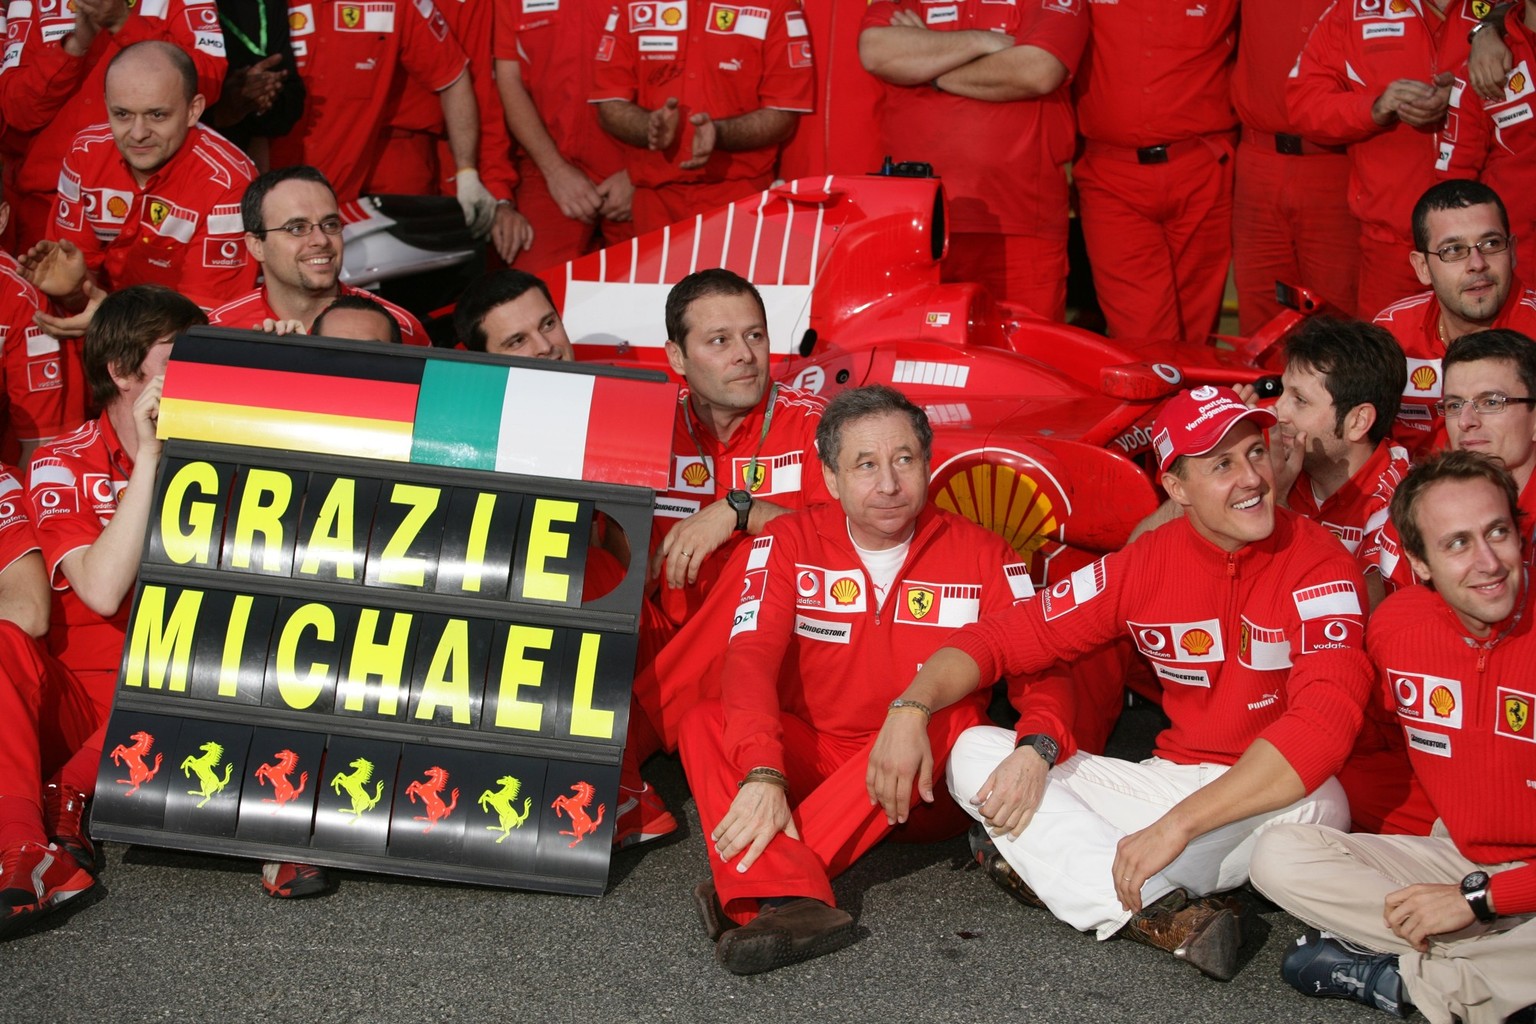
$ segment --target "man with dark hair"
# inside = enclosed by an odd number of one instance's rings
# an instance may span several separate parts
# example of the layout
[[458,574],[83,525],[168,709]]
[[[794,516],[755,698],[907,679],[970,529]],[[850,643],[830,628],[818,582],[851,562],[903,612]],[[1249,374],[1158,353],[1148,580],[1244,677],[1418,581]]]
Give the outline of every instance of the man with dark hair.
[[1276,490],[1288,507],[1330,530],[1357,559],[1373,607],[1386,595],[1379,572],[1379,532],[1385,524],[1392,492],[1410,463],[1406,451],[1388,439],[1407,374],[1401,348],[1385,329],[1358,321],[1312,318],[1303,322],[1286,340],[1286,366],[1282,376],[1283,392],[1273,407],[1278,420]]
[[74,851],[83,866],[94,866],[80,818],[86,796],[94,791],[101,740],[116,686],[132,591],[137,576],[162,444],[155,434],[164,370],[176,335],[208,320],[194,302],[161,285],[136,285],[106,296],[86,332],[83,360],[86,379],[102,414],[73,432],[39,447],[31,462],[28,485],[45,572],[53,591],[48,647],[79,684],[54,691],[72,702],[62,725],[71,754],[53,776],[59,806],[74,809],[75,835],[50,810],[49,837]]
[[1451,341],[1472,332],[1500,326],[1530,334],[1536,331],[1536,292],[1524,287],[1514,272],[1515,262],[1504,204],[1496,193],[1482,183],[1458,180],[1442,182],[1427,189],[1414,207],[1412,219],[1413,248],[1409,258],[1420,282],[1431,289],[1386,306],[1374,319],[1393,333],[1408,358],[1408,378],[1393,437],[1415,456],[1435,447],[1443,422],[1433,409],[1441,394],[1441,359]]
[[[996,847],[1033,897],[1059,918],[1104,940],[1116,934],[1172,952],[1213,977],[1228,979],[1235,973],[1240,922],[1226,903],[1194,899],[1242,885],[1255,832],[1275,820],[1348,824],[1347,800],[1333,776],[1351,748],[1372,674],[1362,647],[1364,616],[1360,575],[1351,557],[1326,530],[1274,503],[1273,468],[1261,429],[1276,422],[1270,411],[1246,406],[1232,390],[1207,386],[1174,396],[1156,419],[1153,442],[1166,491],[1184,507],[1185,515],[1054,585],[1044,596],[967,626],[927,660],[900,698],[938,709],[966,699],[1002,674],[1036,672],[1128,634],[1164,684],[1163,709],[1171,723],[1157,738],[1154,758],[1139,764],[1069,750],[1066,736],[1023,736],[993,727],[973,728],[956,743],[948,768],[948,788],[960,805],[993,831]],[[910,716],[892,715],[870,756],[869,794],[895,822],[906,819],[916,788],[928,800],[934,766],[928,739]],[[998,769],[1021,745],[1034,749],[1033,768],[1022,781]]]
[[657,494],[650,543],[652,580],[642,612],[640,647],[629,738],[621,771],[621,813],[632,800],[634,819],[619,818],[614,840],[627,846],[674,830],[676,822],[640,776],[639,767],[653,752],[677,747],[677,716],[665,709],[693,704],[677,694],[702,679],[715,652],[708,643],[679,652],[678,664],[666,673],[644,671],[687,622],[696,617],[732,552],[760,533],[773,518],[828,499],[825,482],[809,464],[824,403],[818,396],[769,380],[767,315],[760,295],[750,282],[726,269],[708,269],[687,276],[670,290],[665,307],[666,351],[671,368],[684,381],[674,428],[672,477],[666,491]]
[[399,324],[388,310],[374,298],[357,295],[343,295],[335,300],[317,316],[312,326],[312,333],[318,336],[402,344],[402,338]]
[[1316,824],[1280,824],[1260,835],[1251,864],[1252,882],[1270,899],[1311,926],[1296,942],[1282,964],[1282,977],[1306,995],[1351,999],[1404,1018],[1416,1007],[1431,1021],[1496,1024],[1536,1001],[1531,951],[1536,945],[1536,786],[1536,698],[1528,672],[1535,656],[1531,591],[1523,571],[1514,482],[1496,461],[1470,452],[1448,452],[1412,469],[1397,490],[1391,511],[1416,572],[1432,584],[1395,593],[1372,615],[1366,649],[1380,669],[1374,703],[1396,715],[1416,775],[1444,828],[1431,836],[1378,836],[1349,833]]
[[296,321],[309,332],[317,315],[338,297],[351,294],[368,297],[389,311],[399,324],[405,344],[431,345],[424,328],[409,311],[340,281],[343,252],[343,225],[335,193],[324,175],[313,167],[298,165],[265,172],[250,184],[240,202],[246,249],[263,270],[262,286],[211,311],[210,320],[214,325],[275,331],[283,321]]
[[107,291],[135,284],[155,283],[178,289],[206,309],[220,304],[225,296],[253,286],[256,273],[241,244],[238,202],[256,169],[249,159],[219,134],[197,123],[205,105],[191,56],[168,41],[146,41],[124,48],[111,60],[104,78],[108,123],[89,127],[78,134],[59,171],[54,219],[47,236],[20,259],[32,282],[69,313],[82,313],[88,304],[87,278]]
[[[712,879],[694,891],[701,919],[721,964],[736,974],[759,973],[836,950],[853,940],[853,917],[836,907],[830,881],[893,830],[910,839],[939,839],[959,832],[966,820],[947,800],[915,814],[900,827],[867,799],[864,782],[869,750],[883,720],[902,717],[930,736],[939,763],[960,731],[985,721],[985,694],[979,691],[936,713],[912,701],[893,701],[901,684],[955,629],[1031,597],[1027,568],[999,537],[927,503],[932,433],[925,414],[895,390],[878,385],[844,391],[829,403],[816,434],[825,485],[838,502],[776,519],[752,542],[723,664],[719,699],[702,702],[682,722],[681,755],[709,842]],[[1036,722],[1070,742],[1071,685],[1060,678],[1038,702]]]
[[454,315],[455,332],[460,343],[468,350],[526,357],[573,361],[574,353],[562,320],[555,307],[547,285],[537,276],[522,270],[507,269],[491,272],[472,283],[459,298]]

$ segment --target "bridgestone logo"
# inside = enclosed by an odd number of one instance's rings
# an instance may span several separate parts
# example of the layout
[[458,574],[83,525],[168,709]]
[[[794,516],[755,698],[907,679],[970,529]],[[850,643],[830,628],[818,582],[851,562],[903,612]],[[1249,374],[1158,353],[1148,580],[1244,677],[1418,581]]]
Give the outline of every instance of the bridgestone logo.
[[1435,732],[1408,727],[1404,728],[1410,747],[1423,753],[1443,757],[1451,757],[1451,744],[1449,736]]
[[843,644],[851,643],[851,624],[811,619],[797,616],[795,627],[796,634],[813,640]]

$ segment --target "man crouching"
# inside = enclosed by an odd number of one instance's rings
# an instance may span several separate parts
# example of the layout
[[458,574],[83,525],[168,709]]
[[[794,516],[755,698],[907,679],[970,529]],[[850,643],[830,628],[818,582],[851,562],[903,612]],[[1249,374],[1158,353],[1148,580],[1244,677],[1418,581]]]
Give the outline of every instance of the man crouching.
[[[896,697],[900,687],[956,628],[1032,595],[1026,567],[999,537],[926,503],[932,433],[925,414],[895,390],[877,385],[843,392],[828,405],[815,437],[827,487],[838,502],[775,519],[753,543],[724,662],[722,699],[698,705],[680,725],[680,755],[712,848],[712,881],[699,885],[694,895],[718,962],[736,974],[759,973],[834,951],[854,940],[854,918],[835,906],[830,880],[899,825],[866,797],[865,778],[870,747],[884,720],[897,717],[922,725],[940,763],[959,733],[986,720],[984,693],[971,693],[940,713]],[[961,832],[966,820],[950,800],[921,805],[898,829],[909,840],[944,838]],[[1071,718],[1067,692],[1059,705],[1042,696],[1039,728],[1062,735]],[[1066,690],[1065,678],[1043,686]]]

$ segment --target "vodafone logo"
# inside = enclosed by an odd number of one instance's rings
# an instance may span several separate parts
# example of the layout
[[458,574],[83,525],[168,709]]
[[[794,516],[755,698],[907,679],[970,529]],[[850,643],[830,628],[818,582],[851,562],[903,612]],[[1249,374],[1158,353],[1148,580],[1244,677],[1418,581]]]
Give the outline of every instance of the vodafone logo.
[[1067,597],[1071,590],[1071,579],[1064,579],[1050,589],[1051,596],[1057,599],[1063,599]]
[[1416,680],[1410,677],[1400,675],[1393,679],[1393,691],[1401,713],[1410,713],[1414,716],[1418,716],[1417,706],[1420,694],[1420,689]]
[[809,570],[804,570],[797,576],[797,593],[802,597],[809,597],[814,596],[819,592],[821,580],[819,574]]
[[87,478],[91,499],[98,504],[108,504],[114,499],[112,484],[109,478],[103,475],[91,474]]
[[1150,629],[1144,629],[1139,632],[1139,637],[1143,645],[1149,650],[1158,651],[1164,648],[1168,642],[1167,637],[1158,630]]
[[1348,635],[1348,629],[1347,625],[1337,620],[1328,623],[1324,630],[1324,635],[1330,640],[1336,642],[1342,642]]
[[59,508],[62,503],[61,495],[57,489],[48,489],[40,492],[37,498],[37,504],[42,508],[48,510],[53,510]]
[[239,244],[234,241],[226,241],[220,245],[220,253],[223,258],[231,259],[237,256],[239,251]]

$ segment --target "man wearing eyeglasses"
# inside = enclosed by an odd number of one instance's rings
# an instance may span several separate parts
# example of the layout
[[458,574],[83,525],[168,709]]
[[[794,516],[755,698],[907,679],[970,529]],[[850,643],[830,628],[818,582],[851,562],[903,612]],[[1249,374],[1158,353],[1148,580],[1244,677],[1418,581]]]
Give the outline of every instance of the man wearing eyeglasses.
[[181,48],[164,41],[145,41],[126,48],[113,58],[104,77],[108,123],[89,126],[77,135],[60,168],[49,236],[21,257],[25,275],[69,314],[83,314],[79,327],[89,320],[90,295],[138,284],[161,284],[181,292],[205,310],[254,283],[255,271],[240,243],[239,197],[256,173],[252,162],[221,135],[196,123],[205,106],[193,59]]
[[1415,205],[1412,221],[1414,250],[1408,257],[1420,281],[1431,290],[1401,300],[1383,309],[1374,319],[1396,337],[1408,360],[1408,381],[1393,432],[1394,440],[1416,456],[1427,453],[1440,438],[1443,424],[1434,407],[1441,394],[1442,358],[1450,342],[1466,334],[1499,326],[1536,337],[1536,292],[1524,287],[1515,274],[1514,238],[1510,235],[1508,214],[1500,197],[1486,185],[1467,180],[1441,182],[1427,190]]
[[327,178],[315,168],[301,165],[269,171],[251,183],[241,200],[245,248],[262,269],[262,287],[213,310],[209,319],[214,325],[288,333],[288,324],[297,323],[308,333],[316,317],[339,296],[360,295],[373,299],[388,310],[399,323],[405,345],[431,345],[425,329],[410,312],[339,280],[343,256],[342,223],[335,194]]

